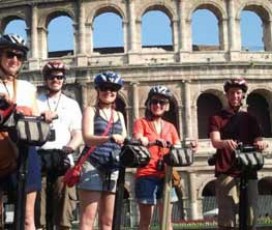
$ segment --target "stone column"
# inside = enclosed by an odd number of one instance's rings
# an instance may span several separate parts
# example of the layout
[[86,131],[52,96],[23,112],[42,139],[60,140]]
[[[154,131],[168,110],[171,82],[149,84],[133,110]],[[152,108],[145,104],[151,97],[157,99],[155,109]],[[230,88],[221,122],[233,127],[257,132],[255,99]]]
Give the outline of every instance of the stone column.
[[74,40],[78,43],[76,45],[77,49],[77,53],[80,54],[84,54],[86,53],[86,49],[85,32],[85,24],[84,26],[85,18],[85,12],[84,3],[80,1],[78,1],[78,18],[77,35],[77,39]]
[[129,42],[130,44],[129,40],[128,36],[129,37],[128,27],[128,23],[127,21],[123,21],[122,25],[123,29],[123,31],[124,37],[123,35],[124,43],[124,53],[127,53],[129,49]]
[[130,123],[130,130],[133,130],[133,123],[135,120],[135,119],[139,118],[139,95],[138,86],[138,82],[133,82],[131,83],[132,91],[132,102],[131,100],[132,105],[130,107],[130,114],[133,114],[131,115],[129,120],[128,123]]
[[192,129],[191,112],[191,105],[190,88],[190,82],[186,80],[184,82],[184,87],[183,100],[184,104],[185,122],[185,133],[184,138],[192,137]]
[[194,219],[192,220],[198,219],[198,209],[197,194],[197,190],[195,185],[196,181],[196,175],[194,173],[190,172],[189,175],[189,203],[190,203],[189,207],[191,207],[189,215],[190,215],[189,218]]
[[39,57],[43,59],[46,59],[48,55],[48,51],[47,36],[48,32],[46,28],[42,27],[38,27],[39,41],[39,45],[40,49],[39,50],[40,52]]
[[272,27],[271,20],[267,19],[264,23],[263,21],[264,37],[263,41],[264,43],[264,50],[267,51],[271,51],[272,49]]
[[221,22],[222,29],[220,30],[221,44],[219,45],[222,45],[222,50],[227,51],[230,46],[229,47],[228,31],[228,21],[226,19],[222,19],[222,24]]
[[172,38],[173,44],[173,48],[175,52],[178,52],[179,50],[180,45],[179,47],[180,42],[179,41],[178,22],[177,20],[173,20],[172,23],[172,29],[173,33],[172,31],[173,40]]
[[186,37],[187,27],[185,15],[185,5],[184,0],[177,0],[177,4],[178,14],[180,18],[179,19],[180,23],[179,24],[179,35],[180,39],[179,42],[180,42],[179,46],[182,52],[183,51],[188,50],[187,45],[187,35]]
[[87,54],[91,55],[93,51],[93,28],[92,23],[88,23],[84,25],[86,26],[85,34],[86,52]]
[[229,49],[230,51],[234,51],[237,50],[237,46],[236,41],[237,37],[236,36],[236,27],[234,11],[234,1],[232,0],[228,0],[227,5],[228,3],[228,18],[229,16],[228,23],[228,31]]
[[86,108],[88,105],[88,87],[87,82],[80,82],[79,85],[80,85],[81,97],[82,109]]
[[33,4],[31,10],[32,8],[32,12],[31,29],[31,58],[35,58],[34,59],[38,58],[38,33],[37,29],[38,25],[38,18],[37,5],[35,4]]
[[127,39],[128,43],[127,45],[128,51],[133,52],[137,49],[137,43],[139,43],[139,41],[137,41],[138,36],[137,35],[136,27],[135,10],[135,1],[133,0],[129,0],[125,2],[127,2],[127,6],[128,10],[127,9],[128,15],[128,22],[129,20],[128,29],[128,35]]

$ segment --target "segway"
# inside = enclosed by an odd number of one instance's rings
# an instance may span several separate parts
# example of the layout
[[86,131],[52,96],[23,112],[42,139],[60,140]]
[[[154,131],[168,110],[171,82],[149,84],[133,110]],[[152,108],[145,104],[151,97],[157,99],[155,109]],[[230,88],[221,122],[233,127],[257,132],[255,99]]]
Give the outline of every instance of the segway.
[[255,146],[245,146],[240,143],[236,151],[237,164],[238,166],[241,170],[240,185],[239,187],[240,191],[239,200],[239,230],[243,230],[247,229],[248,209],[248,176],[251,171],[256,171],[260,170],[263,166],[264,164],[264,160],[262,154],[258,152]]
[[121,150],[120,159],[120,163],[119,176],[117,181],[117,185],[115,202],[114,207],[113,226],[112,230],[120,230],[121,228],[122,222],[123,200],[124,192],[125,176],[126,168],[131,168],[142,167],[148,164],[148,163],[150,159],[150,154],[146,147],[142,146],[140,142],[137,140],[127,138],[129,139],[126,139],[123,146]]
[[190,166],[193,162],[193,152],[191,148],[191,145],[185,145],[185,143],[182,145],[172,145],[168,143],[167,144],[167,148],[169,148],[169,153],[165,155],[163,159],[167,166],[166,166],[164,182],[163,197],[163,210],[162,223],[160,229],[163,230],[167,229],[168,223],[168,219],[170,212],[171,197],[172,181],[172,171],[173,167],[183,167]]

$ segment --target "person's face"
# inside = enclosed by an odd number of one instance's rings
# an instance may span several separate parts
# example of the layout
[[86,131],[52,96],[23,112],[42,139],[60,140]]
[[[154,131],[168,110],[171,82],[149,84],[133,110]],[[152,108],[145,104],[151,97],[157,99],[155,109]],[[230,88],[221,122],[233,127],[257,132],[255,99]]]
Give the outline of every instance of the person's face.
[[53,71],[49,74],[51,75],[46,76],[46,83],[48,87],[49,90],[55,92],[57,92],[61,90],[64,83],[64,76],[62,71]]
[[152,97],[150,101],[150,107],[151,111],[154,116],[161,116],[168,110],[169,106],[169,101],[168,99],[164,97],[159,95],[156,95]]
[[235,88],[230,88],[227,92],[226,94],[228,101],[230,107],[237,107],[241,106],[243,98],[244,98],[244,94],[242,90],[240,88],[234,87]]
[[103,85],[97,88],[97,90],[99,99],[102,103],[106,104],[110,104],[114,103],[115,99],[116,101],[117,94],[117,90],[113,87],[109,85]]
[[18,50],[14,49],[4,49],[1,58],[1,65],[3,69],[4,69],[6,73],[11,75],[14,76],[17,74],[20,69],[25,58],[24,53]]

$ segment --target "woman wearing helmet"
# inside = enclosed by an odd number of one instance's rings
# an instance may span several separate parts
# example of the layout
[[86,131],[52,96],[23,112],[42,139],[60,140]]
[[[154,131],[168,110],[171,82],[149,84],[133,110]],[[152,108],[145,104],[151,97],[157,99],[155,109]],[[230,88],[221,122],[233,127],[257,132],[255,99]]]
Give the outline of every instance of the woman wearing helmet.
[[[27,115],[39,115],[36,102],[36,87],[32,84],[26,81],[18,79],[18,76],[27,54],[28,49],[24,40],[24,39],[17,35],[11,34],[7,34],[0,37],[0,95],[6,99],[9,103],[16,103],[17,111]],[[40,189],[41,185],[40,168],[37,153],[34,147],[29,147],[28,163],[27,188],[26,213],[25,220],[25,230],[35,230],[34,217],[34,205],[36,197],[36,192]],[[0,179],[0,186],[3,191],[7,185],[11,183],[11,177],[15,177],[16,171],[13,174]],[[20,157],[18,160],[20,165]]]
[[[83,114],[83,120],[82,125],[83,133],[83,137],[86,146],[96,146],[95,151],[91,153],[90,157],[84,164],[81,177],[78,186],[80,205],[80,211],[81,215],[80,220],[80,230],[92,230],[97,211],[99,215],[100,229],[112,229],[112,224],[116,186],[118,175],[118,168],[113,169],[110,172],[111,164],[109,164],[108,168],[101,166],[99,159],[103,159],[112,153],[120,153],[121,147],[126,136],[126,130],[123,115],[115,110],[115,103],[118,92],[123,87],[123,80],[116,72],[107,71],[96,75],[94,79],[94,85],[97,92],[97,104],[86,108]],[[93,156],[96,156],[98,160],[94,161]],[[105,135],[104,130],[108,130]]]
[[[146,117],[136,120],[134,124],[133,135],[136,139],[139,139],[143,145],[147,146],[148,143],[160,140],[164,143],[168,142],[172,144],[180,144],[180,139],[177,131],[173,124],[163,119],[164,114],[169,110],[169,105],[172,98],[172,94],[168,88],[164,86],[159,85],[157,86],[153,86],[150,90],[145,105],[146,105],[145,116]],[[151,221],[155,205],[158,204],[161,210],[162,202],[159,202],[162,198],[164,180],[165,172],[164,168],[163,155],[169,152],[169,149],[157,146],[150,146],[149,151],[152,156],[148,165],[137,169],[135,184],[135,196],[139,207],[140,215],[140,220],[139,229],[144,230],[150,229]],[[171,210],[168,219],[168,230],[172,229],[171,218]],[[177,201],[177,197],[173,189],[171,196],[172,202]],[[162,212],[159,213],[162,217]]]
[[[235,152],[239,144],[255,146],[259,151],[263,151],[268,146],[262,139],[262,132],[256,117],[241,109],[242,103],[248,88],[246,80],[242,78],[235,78],[226,81],[224,85],[224,89],[228,103],[228,106],[210,117],[209,122],[209,134],[213,147],[217,149],[215,157],[216,194],[219,209],[218,220],[218,229],[222,230],[229,229],[238,229],[239,225],[237,220],[238,212],[237,204],[239,201],[239,180],[242,174],[241,169],[236,165]],[[256,228],[256,220],[258,216],[257,211],[258,186],[257,173],[256,169],[248,172],[248,182],[247,189],[248,193],[247,202],[248,216],[247,221],[248,229],[252,230]]]

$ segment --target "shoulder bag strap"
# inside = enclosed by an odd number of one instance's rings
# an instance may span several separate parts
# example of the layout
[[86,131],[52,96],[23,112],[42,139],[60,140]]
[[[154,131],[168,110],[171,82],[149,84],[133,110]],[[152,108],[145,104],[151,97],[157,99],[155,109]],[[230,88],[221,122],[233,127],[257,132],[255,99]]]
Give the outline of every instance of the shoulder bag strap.
[[[87,153],[80,157],[76,164],[77,166],[81,166],[88,158],[93,151],[95,150],[96,146],[93,146],[88,149]],[[114,118],[114,112],[112,108],[111,112],[111,116],[103,133],[102,136],[106,136],[109,132],[109,131],[112,126]]]

